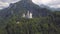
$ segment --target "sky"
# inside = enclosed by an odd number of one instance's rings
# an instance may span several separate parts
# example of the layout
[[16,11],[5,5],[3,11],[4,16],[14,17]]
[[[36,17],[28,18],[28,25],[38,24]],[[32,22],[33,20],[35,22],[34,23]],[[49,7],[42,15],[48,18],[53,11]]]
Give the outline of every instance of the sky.
[[43,4],[52,8],[60,8],[60,0],[31,0],[38,5],[39,5]]
[[[60,0],[32,0],[32,2],[38,5],[39,5],[43,4],[52,8],[60,8]],[[2,9],[8,7],[10,3],[14,3],[19,1],[21,0],[0,0],[0,9]]]

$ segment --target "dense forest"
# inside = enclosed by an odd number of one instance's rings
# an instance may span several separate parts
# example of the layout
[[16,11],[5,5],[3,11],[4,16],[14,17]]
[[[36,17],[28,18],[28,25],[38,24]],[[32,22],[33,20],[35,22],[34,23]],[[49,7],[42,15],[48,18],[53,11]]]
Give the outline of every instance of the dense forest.
[[[45,17],[34,18],[30,19],[22,18],[18,18],[17,16],[13,15],[8,19],[3,20],[5,19],[2,20],[2,18],[0,18],[0,34],[60,34],[60,12],[52,12],[53,14],[53,16],[49,15]],[[18,24],[18,22],[19,22],[19,23]]]

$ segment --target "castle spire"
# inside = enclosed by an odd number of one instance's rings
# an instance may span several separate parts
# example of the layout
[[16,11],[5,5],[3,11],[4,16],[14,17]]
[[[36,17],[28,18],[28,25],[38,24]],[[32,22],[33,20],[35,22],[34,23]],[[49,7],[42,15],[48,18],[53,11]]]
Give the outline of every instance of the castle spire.
[[32,13],[30,11],[30,18],[32,18]]

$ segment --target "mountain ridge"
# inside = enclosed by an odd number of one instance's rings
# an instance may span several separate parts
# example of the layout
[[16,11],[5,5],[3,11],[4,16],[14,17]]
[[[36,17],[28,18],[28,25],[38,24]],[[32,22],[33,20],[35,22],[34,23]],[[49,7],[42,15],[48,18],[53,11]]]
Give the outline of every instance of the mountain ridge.
[[[35,4],[30,0],[22,0],[13,4],[10,4],[10,6],[8,8],[4,9],[0,12],[3,12],[1,13],[2,17],[4,15],[7,16],[8,14],[8,16],[12,15],[12,10],[13,12],[14,13],[18,15],[22,15],[22,13],[28,11],[28,10],[32,12],[33,13],[33,17],[46,16],[49,14],[50,14],[49,11],[49,9],[45,8],[41,8],[41,7]],[[4,12],[5,12],[5,13],[4,14]],[[2,15],[2,14],[3,14],[3,15]]]

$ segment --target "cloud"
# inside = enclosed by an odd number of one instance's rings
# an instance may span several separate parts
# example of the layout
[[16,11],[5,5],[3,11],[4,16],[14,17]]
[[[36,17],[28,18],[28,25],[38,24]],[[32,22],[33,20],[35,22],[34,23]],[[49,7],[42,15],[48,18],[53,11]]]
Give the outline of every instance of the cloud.
[[55,8],[60,8],[60,0],[32,0],[35,4],[39,5],[43,4],[50,7]]
[[1,9],[5,8],[9,6],[9,4],[5,2],[1,2],[0,0],[0,9]]
[[[47,6],[56,8],[60,8],[60,0],[32,0],[32,2],[38,5],[39,5],[43,4]],[[14,3],[19,1],[21,0],[0,0],[0,9],[4,8],[9,6],[10,3]]]
[[56,5],[60,4],[60,0],[53,0],[47,5]]
[[14,3],[19,1],[21,0],[0,0],[0,1],[10,3]]
[[10,3],[14,3],[19,1],[21,0],[0,0],[0,9],[2,9],[8,7]]
[[60,8],[60,4],[56,5],[52,5],[49,7],[54,8]]
[[39,5],[40,4],[47,4],[51,2],[53,0],[32,0],[32,2]]
[[48,6],[50,6],[52,8],[60,8],[60,0],[52,0],[51,3],[48,4]]

